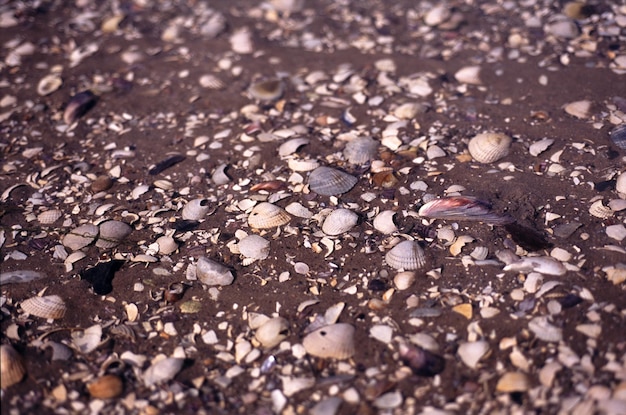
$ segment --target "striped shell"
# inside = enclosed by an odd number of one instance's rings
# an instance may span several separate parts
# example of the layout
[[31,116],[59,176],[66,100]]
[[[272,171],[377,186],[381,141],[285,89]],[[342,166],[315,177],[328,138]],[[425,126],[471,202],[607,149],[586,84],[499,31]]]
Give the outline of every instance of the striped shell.
[[27,299],[21,302],[21,308],[27,314],[46,319],[59,319],[65,316],[66,311],[66,307],[65,303],[61,297],[57,295],[49,295],[40,297],[38,296]]
[[26,373],[26,370],[21,357],[17,351],[10,345],[5,344],[0,346],[0,388],[5,389],[21,381]]
[[115,247],[132,232],[132,227],[124,222],[113,220],[102,222],[99,226],[99,236],[96,242],[96,246],[100,248],[107,249]]
[[469,220],[498,225],[504,225],[513,221],[511,217],[507,215],[502,215],[492,211],[488,203],[482,201],[472,197],[462,196],[451,196],[432,200],[422,206],[418,212],[419,216],[436,219],[459,220]]
[[589,208],[589,213],[593,216],[598,218],[605,219],[612,217],[614,213],[610,207],[604,205],[602,200],[596,200]]
[[252,98],[263,101],[273,101],[279,99],[283,95],[284,91],[284,86],[283,82],[279,79],[268,79],[251,84],[249,88],[248,87],[248,92]]
[[347,192],[355,186],[358,181],[357,178],[340,170],[329,167],[322,166],[312,171],[309,176],[309,186],[312,191],[320,195],[329,196],[339,195]]
[[364,164],[369,162],[377,155],[379,143],[372,138],[367,136],[365,137],[358,137],[347,143],[343,152],[344,156],[350,163],[358,165]]
[[184,220],[200,220],[204,218],[208,213],[210,209],[209,200],[204,198],[198,198],[190,201],[184,206],[181,215]]
[[51,224],[53,223],[63,216],[63,214],[61,210],[57,209],[50,209],[52,210],[47,210],[42,212],[37,216],[37,220],[38,220],[40,224],[45,225]]
[[413,270],[421,268],[425,265],[425,255],[424,251],[417,241],[406,240],[399,243],[387,252],[385,259],[388,265],[394,269]]
[[472,138],[469,142],[468,149],[471,156],[477,161],[481,163],[491,163],[500,159],[508,155],[510,146],[512,141],[511,137],[500,133],[481,133]]
[[199,79],[199,84],[203,87],[209,89],[218,90],[223,89],[227,86],[223,81],[216,76],[212,74],[204,74]]
[[244,257],[249,258],[261,260],[268,258],[270,247],[270,242],[258,235],[253,234],[245,237],[237,244],[239,251]]
[[347,359],[353,356],[355,352],[354,335],[355,329],[352,325],[344,323],[331,324],[333,325],[324,326],[306,335],[303,339],[303,346],[308,354],[321,358],[342,359]]
[[326,217],[322,225],[322,230],[325,234],[333,236],[342,234],[351,230],[357,223],[359,218],[356,213],[348,209],[341,208],[333,211]]
[[277,206],[267,202],[261,202],[253,208],[248,217],[248,223],[250,227],[258,229],[266,229],[281,226],[287,224],[291,218],[289,214],[283,209]]
[[99,228],[93,224],[84,224],[79,226],[63,237],[62,243],[64,246],[74,251],[79,250],[91,244],[99,234]]

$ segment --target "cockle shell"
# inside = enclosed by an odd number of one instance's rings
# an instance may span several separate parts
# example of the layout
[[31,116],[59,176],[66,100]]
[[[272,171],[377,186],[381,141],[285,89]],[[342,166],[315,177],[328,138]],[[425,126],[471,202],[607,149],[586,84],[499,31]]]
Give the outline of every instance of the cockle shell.
[[322,230],[325,234],[333,236],[339,235],[349,231],[357,224],[359,217],[356,213],[348,209],[341,208],[333,211],[326,217],[322,225]]
[[37,219],[41,225],[48,225],[53,223],[63,216],[63,214],[61,210],[57,209],[51,209],[42,212],[38,214]]
[[107,249],[115,247],[132,232],[132,227],[124,222],[115,220],[112,220],[101,223],[99,226],[99,236],[96,242],[96,246],[100,248]]
[[21,357],[17,351],[12,346],[7,344],[0,345],[0,389],[5,389],[21,381],[26,373],[26,370]]
[[273,101],[279,99],[283,95],[284,91],[284,83],[279,79],[268,79],[251,84],[249,88],[248,87],[248,92],[252,98],[262,101]]
[[81,249],[91,244],[95,239],[98,235],[99,229],[96,225],[92,224],[83,224],[74,229],[69,233],[65,235],[61,243],[66,247],[74,251]]
[[92,398],[101,399],[109,399],[114,398],[122,394],[123,390],[123,381],[118,375],[108,374],[102,376],[87,384],[87,389]]
[[513,222],[513,220],[510,216],[497,214],[491,210],[490,205],[473,197],[459,196],[452,196],[433,200],[427,203],[420,208],[418,212],[419,216],[438,219],[461,220],[469,220],[478,221],[491,224],[502,225]]
[[477,161],[481,163],[491,163],[500,159],[508,155],[512,140],[508,135],[497,133],[482,133],[473,137],[468,144],[468,149],[471,156]]
[[239,251],[244,257],[249,258],[260,260],[266,259],[268,257],[270,248],[270,242],[264,238],[258,235],[253,234],[245,237],[237,244]]
[[343,152],[344,156],[350,163],[358,165],[364,164],[369,162],[377,155],[379,143],[371,137],[367,136],[355,138],[347,143]]
[[183,366],[184,362],[184,358],[172,357],[167,357],[152,364],[143,374],[143,380],[146,386],[148,387],[168,381],[174,378],[179,373]]
[[390,210],[386,210],[381,212],[374,218],[373,223],[374,228],[380,232],[384,234],[389,234],[399,231],[393,219],[396,213],[395,211]]
[[626,171],[625,171],[618,175],[616,180],[615,189],[618,194],[622,199],[626,199]]
[[593,216],[598,218],[605,219],[612,217],[614,213],[610,207],[604,205],[602,200],[596,200],[589,208],[589,213]]
[[190,201],[183,207],[181,215],[184,220],[200,220],[204,218],[208,213],[210,209],[210,203],[208,199],[202,198],[198,198]]
[[425,265],[425,252],[417,241],[406,240],[399,243],[386,253],[385,259],[388,265],[394,269],[413,270],[421,268]]
[[65,303],[61,297],[57,295],[49,295],[47,296],[38,296],[32,297],[21,302],[21,308],[26,313],[38,317],[48,319],[60,319],[66,314],[66,307]]
[[210,286],[221,285],[219,286],[230,285],[234,280],[234,276],[229,268],[222,264],[204,257],[199,257],[196,266],[196,277],[204,284]]
[[355,186],[358,181],[357,178],[343,171],[329,167],[321,166],[311,172],[308,181],[310,189],[314,192],[321,195],[328,196],[340,195],[347,192]]
[[212,74],[204,74],[199,79],[199,84],[203,87],[209,89],[218,90],[223,89],[227,86],[223,81],[216,76]]
[[281,317],[276,317],[268,320],[262,324],[256,329],[255,336],[256,340],[265,348],[271,348],[277,345],[286,338],[289,328],[289,322],[285,319]]
[[267,229],[285,225],[290,221],[291,217],[285,210],[278,206],[267,202],[261,202],[253,208],[248,217],[248,223],[250,227],[258,229]]
[[355,329],[352,325],[344,323],[338,323],[322,327],[306,335],[303,339],[303,346],[308,354],[321,358],[340,359],[338,360],[347,359],[353,356],[355,352],[354,335]]

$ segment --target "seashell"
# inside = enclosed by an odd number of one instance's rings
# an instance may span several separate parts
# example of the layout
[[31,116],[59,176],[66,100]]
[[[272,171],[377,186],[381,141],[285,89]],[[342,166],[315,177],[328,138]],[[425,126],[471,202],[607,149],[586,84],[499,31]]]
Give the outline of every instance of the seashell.
[[255,338],[264,348],[271,348],[277,345],[286,338],[289,328],[289,324],[287,320],[281,317],[276,317],[268,320],[262,324],[256,329]]
[[5,389],[21,381],[26,373],[26,370],[21,357],[17,351],[9,344],[4,344],[0,346],[0,389]]
[[238,29],[231,35],[229,40],[231,45],[231,49],[236,53],[241,54],[251,54],[254,50],[252,40],[251,32],[249,28],[245,27],[242,27]]
[[529,146],[529,153],[533,156],[537,156],[542,153],[546,150],[554,143],[554,139],[551,139],[545,138],[543,139],[535,142]]
[[0,273],[0,285],[12,283],[21,283],[33,281],[43,278],[47,275],[39,271],[27,270],[15,270],[13,271],[8,271]]
[[222,264],[204,257],[199,257],[196,266],[196,276],[204,285],[213,286],[217,285],[221,286],[230,285],[234,280],[234,276],[229,268]]
[[310,190],[318,194],[326,196],[333,196],[342,194],[347,192],[355,186],[358,181],[357,178],[340,170],[329,167],[321,166],[311,172],[308,179]]
[[393,219],[396,213],[395,211],[390,210],[386,210],[381,212],[374,218],[373,223],[374,228],[380,232],[384,234],[391,234],[398,231],[398,229]]
[[302,218],[309,219],[313,217],[313,213],[307,208],[299,202],[293,202],[285,207],[285,211],[292,215],[296,217]]
[[50,74],[43,77],[39,82],[37,88],[37,93],[41,96],[46,96],[51,94],[59,89],[63,83],[62,79],[59,75],[55,74]]
[[488,204],[473,197],[461,196],[452,196],[433,200],[423,205],[418,212],[419,216],[437,219],[460,220],[467,220],[478,221],[490,224],[499,225],[505,225],[514,221],[509,215],[501,215],[493,212]]
[[626,171],[623,172],[617,176],[616,180],[615,189],[621,199],[626,199]]
[[439,25],[449,19],[451,15],[451,8],[446,4],[438,4],[430,9],[424,16],[424,23],[428,26],[434,27]]
[[482,133],[473,137],[468,144],[468,149],[471,156],[480,163],[492,163],[508,155],[512,140],[508,135],[497,133]]
[[181,215],[184,220],[194,220],[194,221],[203,219],[208,213],[210,209],[210,203],[208,199],[202,198],[198,198],[190,201],[183,207]]
[[79,226],[63,237],[62,243],[64,246],[74,251],[79,250],[91,244],[95,240],[99,233],[99,228],[93,224],[84,224]]
[[97,97],[91,91],[87,90],[79,93],[70,98],[69,102],[68,102],[64,111],[63,118],[64,122],[68,125],[72,124],[94,107],[97,101]]
[[270,79],[256,82],[251,84],[248,89],[248,92],[252,98],[257,100],[264,101],[274,101],[280,99],[284,92],[284,83],[279,79],[274,78]]
[[474,85],[481,85],[482,83],[480,76],[481,66],[467,66],[460,69],[456,72],[454,76],[457,81],[461,83],[469,84]]
[[361,165],[369,162],[377,155],[378,151],[379,143],[371,137],[367,136],[363,137],[357,137],[347,143],[344,149],[343,154],[350,164]]
[[592,106],[592,102],[587,100],[580,100],[582,101],[577,101],[566,104],[563,108],[566,113],[580,119],[586,119],[590,117],[591,113]]
[[404,120],[410,120],[414,118],[418,113],[422,113],[427,112],[428,108],[425,104],[421,103],[413,102],[409,102],[400,105],[393,110],[393,115],[399,119]]
[[37,220],[43,225],[47,225],[53,223],[63,216],[63,214],[61,210],[57,209],[51,209],[46,211],[42,212],[37,216]]
[[322,231],[326,234],[332,236],[339,235],[349,231],[351,229],[357,224],[359,216],[356,213],[348,209],[341,208],[333,211],[326,217],[322,225]]
[[258,235],[248,235],[242,239],[237,245],[241,254],[245,257],[260,260],[266,259],[269,256],[270,242]]
[[224,163],[217,166],[213,172],[211,176],[211,180],[217,185],[224,185],[232,181],[231,177],[228,175],[227,171],[230,166],[228,164]]
[[61,297],[57,295],[50,295],[46,296],[40,296],[32,297],[21,302],[21,307],[24,312],[30,315],[47,319],[61,319],[65,314],[67,309],[65,303]]
[[86,385],[88,391],[92,398],[101,399],[109,399],[117,397],[121,395],[123,391],[123,381],[118,375],[108,374],[102,376]]
[[615,145],[622,150],[626,150],[626,124],[621,124],[614,128],[610,133],[610,139],[613,143]]
[[322,327],[306,335],[303,339],[302,345],[308,354],[317,357],[343,360],[352,357],[355,352],[354,335],[355,329],[352,325],[344,323],[338,323]]
[[178,249],[178,245],[174,238],[170,236],[164,236],[157,238],[156,242],[159,248],[159,253],[163,255],[168,255],[174,252]]
[[215,11],[209,18],[200,28],[200,33],[205,36],[209,38],[215,38],[223,32],[226,28],[226,20],[225,16],[221,13]]
[[527,375],[521,372],[505,372],[500,378],[497,383],[496,387],[496,391],[501,392],[509,393],[520,392],[524,392],[529,389],[530,385]]
[[401,359],[404,364],[410,367],[413,373],[419,376],[434,376],[442,372],[445,366],[445,359],[441,356],[429,350],[408,344],[400,343],[399,346],[399,354]]
[[589,213],[593,216],[598,218],[605,219],[612,217],[614,213],[611,208],[603,204],[602,200],[596,200],[589,208]]
[[301,11],[304,6],[305,0],[270,0],[269,3],[275,10],[279,12],[288,14]]
[[137,200],[138,199],[144,194],[150,190],[150,186],[143,184],[145,185],[140,185],[136,187],[132,190],[130,195],[133,200]]
[[101,223],[99,226],[99,236],[96,242],[96,246],[100,248],[107,249],[115,247],[132,232],[133,228],[125,222],[115,220],[112,220]]
[[72,332],[71,336],[72,338],[72,343],[81,353],[86,354],[90,353],[97,349],[100,345],[102,338],[102,325],[96,324],[91,326],[83,331]]
[[425,265],[425,252],[417,241],[406,240],[399,243],[386,253],[385,259],[388,265],[394,269],[403,270],[413,270],[421,268]]
[[532,319],[528,322],[528,326],[529,330],[533,332],[537,338],[547,342],[560,342],[563,337],[562,329],[555,326],[549,323],[547,317],[543,316],[539,316]]
[[266,229],[281,226],[287,224],[291,218],[289,214],[283,209],[277,206],[267,202],[261,202],[253,208],[248,217],[248,223],[250,227],[258,229]]
[[158,179],[160,180],[155,180],[153,183],[154,187],[167,191],[172,190],[174,186],[172,182],[168,180]]
[[518,260],[508,264],[503,269],[504,271],[525,272],[538,272],[547,275],[564,275],[567,271],[564,265],[559,261],[551,257],[545,256],[536,256],[534,257],[523,257]]
[[199,82],[200,86],[208,89],[219,90],[226,88],[226,84],[216,76],[212,74],[206,74],[199,77]]
[[312,159],[301,159],[293,158],[288,160],[288,166],[292,171],[297,172],[306,172],[314,170],[319,167],[319,161]]
[[302,147],[310,143],[310,139],[301,137],[293,138],[286,141],[279,146],[278,151],[279,156],[283,157],[291,155],[295,153]]
[[404,271],[396,274],[394,278],[394,284],[398,290],[402,291],[408,289],[415,281],[416,276],[414,271]]
[[183,366],[184,362],[184,358],[172,357],[167,357],[152,364],[142,375],[145,385],[149,387],[155,385],[171,380],[179,373]]
[[477,366],[479,361],[486,355],[489,350],[489,342],[480,340],[482,341],[467,342],[460,344],[458,348],[457,353],[463,362],[465,364],[472,369],[475,369]]

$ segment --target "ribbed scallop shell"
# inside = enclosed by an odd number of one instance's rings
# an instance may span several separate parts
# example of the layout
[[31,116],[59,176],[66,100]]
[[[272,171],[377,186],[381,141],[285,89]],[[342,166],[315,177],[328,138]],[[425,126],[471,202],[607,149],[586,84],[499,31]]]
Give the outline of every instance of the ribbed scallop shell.
[[364,164],[369,162],[377,155],[379,143],[371,137],[358,137],[348,142],[345,147],[343,152],[344,156],[350,163],[358,165]]
[[0,388],[5,389],[21,381],[26,373],[26,371],[21,357],[15,349],[11,345],[5,344],[0,346]]
[[421,268],[425,265],[425,255],[424,251],[417,241],[405,240],[394,246],[391,250],[387,252],[385,259],[388,265],[394,269],[413,270]]
[[312,171],[309,176],[309,184],[310,190],[320,195],[329,196],[339,195],[347,192],[355,186],[358,181],[357,178],[343,171],[329,167],[322,166]]
[[54,223],[56,221],[63,216],[63,214],[61,210],[57,209],[50,209],[52,210],[47,210],[38,214],[37,219],[38,220],[40,224],[46,225]]
[[384,234],[389,234],[399,231],[393,219],[396,213],[395,211],[390,210],[386,210],[381,212],[374,218],[373,223],[374,228],[380,232]]
[[333,236],[342,234],[352,229],[358,223],[358,215],[354,212],[348,209],[341,208],[333,211],[326,217],[322,225],[322,230],[325,234]]
[[263,101],[273,101],[279,99],[283,94],[284,90],[284,86],[283,82],[279,79],[268,79],[251,84],[248,89],[248,93],[255,99]]
[[199,79],[199,84],[203,87],[209,89],[218,90],[223,89],[227,86],[223,81],[216,76],[212,74],[204,74]]
[[21,308],[27,314],[46,319],[58,319],[63,318],[66,312],[66,307],[65,303],[61,297],[57,295],[50,295],[46,296],[38,296],[27,299],[21,302]]
[[245,237],[237,244],[239,251],[244,257],[261,260],[268,258],[270,247],[270,242],[264,238],[258,235],[253,234]]
[[107,249],[115,247],[132,232],[132,227],[124,222],[113,220],[102,222],[99,226],[99,236],[96,242],[96,246],[100,248]]
[[352,325],[344,323],[338,323],[322,327],[306,335],[303,339],[303,346],[308,354],[321,358],[340,359],[347,359],[353,356],[355,352],[354,335],[355,330]]
[[277,206],[267,202],[261,202],[253,208],[248,217],[248,223],[250,227],[258,229],[266,229],[281,226],[287,224],[291,218],[289,214],[283,209]]
[[500,133],[481,133],[472,138],[469,142],[468,147],[471,156],[477,161],[481,163],[491,163],[500,159],[508,155],[510,146],[512,141],[511,137]]
[[610,134],[610,138],[613,143],[619,148],[626,151],[626,124],[621,124],[613,129]]
[[204,218],[208,213],[210,209],[210,203],[208,199],[202,198],[198,198],[190,201],[183,207],[181,216],[185,220],[200,220]]
[[74,251],[81,249],[91,244],[95,239],[98,235],[99,229],[96,225],[92,224],[83,224],[74,229],[69,233],[65,235],[61,243],[66,247]]
[[596,200],[589,208],[589,213],[593,216],[598,218],[605,219],[612,217],[614,213],[610,207],[604,205],[602,200]]

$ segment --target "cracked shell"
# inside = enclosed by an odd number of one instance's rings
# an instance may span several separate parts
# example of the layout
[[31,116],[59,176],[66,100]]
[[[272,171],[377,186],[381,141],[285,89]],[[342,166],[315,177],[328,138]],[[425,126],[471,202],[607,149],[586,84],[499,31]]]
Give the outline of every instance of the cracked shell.
[[57,295],[49,295],[40,297],[38,296],[27,299],[21,302],[21,309],[27,314],[46,319],[60,319],[66,314],[66,307],[65,303],[61,297]]
[[209,200],[204,198],[198,198],[190,201],[184,206],[181,215],[184,220],[200,220],[204,218],[208,213],[210,209]]
[[99,234],[99,228],[93,224],[84,224],[79,226],[63,237],[62,243],[64,246],[74,251],[79,250],[91,244]]
[[341,359],[347,359],[353,356],[355,352],[354,335],[355,329],[352,325],[344,323],[338,323],[322,327],[306,335],[303,340],[303,346],[308,354],[317,357],[343,360]]
[[388,265],[394,269],[413,270],[421,268],[425,265],[425,252],[417,241],[406,240],[399,243],[386,253],[385,259]]
[[26,373],[26,370],[21,357],[17,351],[10,345],[5,344],[0,346],[0,388],[5,389],[21,381]]
[[344,156],[350,163],[358,165],[364,164],[370,162],[377,154],[379,143],[371,137],[367,136],[363,137],[358,137],[347,143],[343,152]]
[[248,223],[250,227],[258,229],[267,229],[285,225],[290,221],[291,217],[285,210],[280,207],[267,202],[261,202],[253,208],[248,217]]
[[500,159],[508,155],[512,139],[507,135],[499,133],[481,133],[472,138],[469,142],[468,149],[471,156],[477,161],[481,163],[491,163]]
[[258,235],[249,235],[240,240],[240,241],[237,245],[241,254],[245,257],[260,260],[266,259],[268,257],[270,248],[270,242],[262,237]]
[[343,171],[329,167],[322,166],[317,168],[310,173],[308,182],[311,191],[324,196],[333,196],[345,193],[352,189],[358,181],[357,178]]
[[99,226],[99,236],[96,242],[96,246],[100,248],[107,249],[115,247],[132,232],[132,227],[124,222],[113,220],[102,222]]
[[358,215],[354,212],[348,209],[341,208],[333,211],[326,217],[322,225],[322,230],[326,235],[334,236],[342,234],[351,230],[358,222]]

